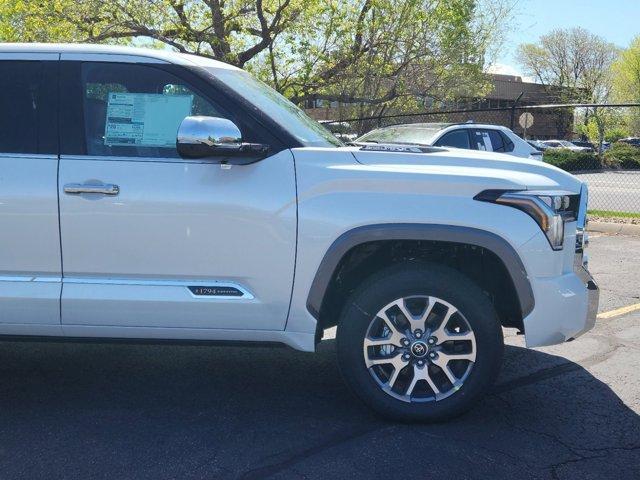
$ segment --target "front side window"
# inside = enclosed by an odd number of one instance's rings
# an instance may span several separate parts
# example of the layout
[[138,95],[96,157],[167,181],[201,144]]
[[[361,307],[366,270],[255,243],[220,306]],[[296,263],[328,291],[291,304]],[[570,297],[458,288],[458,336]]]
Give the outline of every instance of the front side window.
[[57,135],[55,120],[56,116],[55,108],[55,93],[56,83],[54,62],[26,61],[15,61],[1,60],[0,65],[0,153],[41,154],[57,154],[57,148],[55,142]]
[[435,146],[446,146],[455,148],[470,149],[469,136],[465,129],[457,129],[459,130],[454,130],[447,133],[445,135],[435,142]]
[[131,64],[103,63],[85,63],[82,67],[82,80],[86,151],[88,155],[105,156],[150,157],[178,157],[175,145],[178,127],[186,116],[201,115],[227,118],[226,114],[173,74],[151,66]]
[[249,74],[241,70],[218,68],[208,68],[209,72],[229,88],[249,102],[258,110],[262,112],[294,136],[302,145],[322,147],[343,145],[341,141],[334,136],[331,132],[309,117],[299,108],[269,86],[255,79]]

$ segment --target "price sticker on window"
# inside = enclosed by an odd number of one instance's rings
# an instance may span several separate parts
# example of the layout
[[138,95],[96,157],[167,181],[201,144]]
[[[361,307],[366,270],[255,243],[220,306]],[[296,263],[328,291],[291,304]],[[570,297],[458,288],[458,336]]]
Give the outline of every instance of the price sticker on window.
[[104,141],[105,145],[116,146],[175,147],[177,129],[183,119],[191,114],[193,99],[193,95],[176,95],[110,92],[108,96]]

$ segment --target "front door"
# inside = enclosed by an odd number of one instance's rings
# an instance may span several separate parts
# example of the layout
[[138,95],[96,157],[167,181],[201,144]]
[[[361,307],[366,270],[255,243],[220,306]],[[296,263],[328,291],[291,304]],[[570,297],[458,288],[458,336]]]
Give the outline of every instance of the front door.
[[61,266],[58,217],[57,178],[58,161],[57,100],[58,54],[24,53],[0,53],[0,334],[50,334],[60,330],[59,306],[61,283]]
[[218,106],[214,99],[181,78],[178,71],[152,64],[120,63],[112,55],[104,62],[63,61],[63,91],[74,92],[68,103],[82,106],[75,115],[71,108],[63,117],[69,122],[78,122],[73,132],[85,131],[78,146],[70,137],[61,156],[59,180],[62,255],[64,272],[61,310],[63,327],[130,327],[134,333],[148,328],[283,330],[292,290],[296,234],[295,178],[292,153],[285,149],[257,163],[227,167],[205,160],[185,160],[178,157],[175,146],[176,129],[186,115],[209,115],[238,120]]

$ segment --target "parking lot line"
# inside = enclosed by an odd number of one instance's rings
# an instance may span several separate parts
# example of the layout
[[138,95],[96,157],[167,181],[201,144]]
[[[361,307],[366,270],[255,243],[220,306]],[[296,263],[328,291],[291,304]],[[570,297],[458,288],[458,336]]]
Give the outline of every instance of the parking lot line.
[[598,314],[597,317],[599,319],[606,319],[611,318],[629,313],[640,309],[640,303],[633,304],[623,307],[609,311]]

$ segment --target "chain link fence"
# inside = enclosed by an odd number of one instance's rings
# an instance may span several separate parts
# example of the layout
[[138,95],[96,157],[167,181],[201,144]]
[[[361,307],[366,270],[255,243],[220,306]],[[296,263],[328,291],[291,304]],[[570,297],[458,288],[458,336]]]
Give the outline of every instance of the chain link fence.
[[[640,217],[640,104],[562,104],[521,106],[515,104],[509,107],[477,109],[458,109],[427,111],[408,114],[384,115],[355,118],[340,118],[339,114],[334,116],[335,120],[322,121],[328,128],[344,140],[351,141],[374,129],[399,124],[434,123],[468,123],[501,125],[509,128],[522,138],[530,142],[533,147],[543,151],[543,160],[573,173],[589,185],[590,193],[590,209],[597,211],[602,215]],[[587,140],[601,137],[600,131],[604,134],[603,142]],[[570,145],[559,141],[571,141]]]

